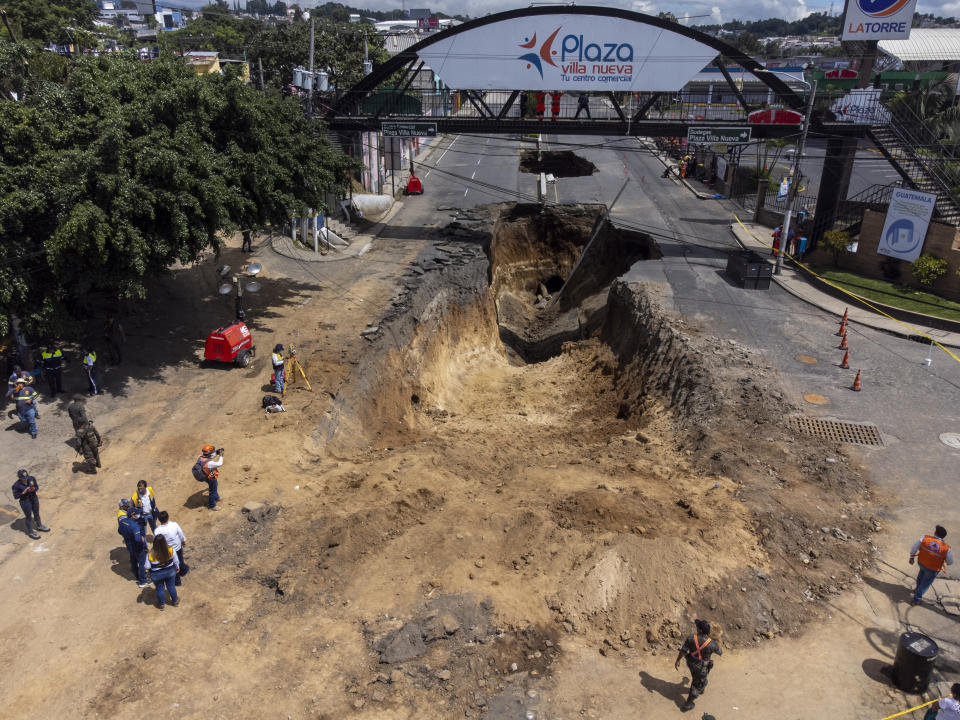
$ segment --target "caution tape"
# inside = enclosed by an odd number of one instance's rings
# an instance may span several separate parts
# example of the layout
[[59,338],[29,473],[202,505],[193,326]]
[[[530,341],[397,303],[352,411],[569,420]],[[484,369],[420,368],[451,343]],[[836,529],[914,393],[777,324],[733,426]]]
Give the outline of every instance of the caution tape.
[[882,720],[891,720],[893,719],[915,711],[921,709],[939,701],[939,698],[927,702],[909,709],[899,712],[881,719]]
[[[890,319],[895,321],[915,334],[928,340],[948,354],[951,358],[960,363],[960,358],[949,349],[927,334],[909,324],[894,317],[875,306],[865,299],[850,292],[818,274],[810,268],[797,260],[783,250],[779,250],[783,255],[793,261],[797,266],[819,280],[848,296],[853,300]],[[767,248],[772,246],[759,239],[748,230],[736,214],[733,215],[742,229]]]

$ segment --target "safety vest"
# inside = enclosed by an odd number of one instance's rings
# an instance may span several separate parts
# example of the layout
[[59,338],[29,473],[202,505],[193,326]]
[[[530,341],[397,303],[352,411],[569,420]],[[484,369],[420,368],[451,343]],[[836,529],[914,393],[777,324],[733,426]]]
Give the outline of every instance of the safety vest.
[[43,365],[45,370],[56,370],[60,369],[63,357],[62,351],[57,348],[54,352],[44,351],[41,355]]
[[921,542],[918,553],[918,562],[924,567],[930,570],[938,572],[941,570],[950,548],[942,539],[933,536],[925,535]]
[[274,368],[282,368],[284,364],[284,360],[282,355],[278,353],[272,353],[272,364]]
[[710,637],[705,638],[704,644],[700,645],[698,635],[693,636],[695,649],[690,654],[690,656],[704,663],[704,659],[701,652],[710,644]]
[[[154,512],[156,512],[156,503],[154,493],[152,487],[148,485],[147,490],[147,494],[151,502],[152,510]],[[143,503],[140,497],[138,492],[135,492],[131,498],[134,504],[139,508],[143,508]]]
[[172,567],[174,562],[174,554],[171,550],[169,559],[164,562],[157,560],[152,550],[148,554],[148,560],[150,564],[151,572],[155,573]]
[[15,398],[16,401],[33,401],[38,395],[35,389],[28,385],[22,388],[17,394]]
[[95,351],[91,351],[85,355],[84,360],[84,365],[88,367],[92,367],[96,362],[97,357]]
[[218,478],[219,472],[219,468],[214,468],[212,471],[208,469],[208,464],[214,459],[211,457],[205,457],[201,455],[197,462],[200,462],[202,469],[207,478],[211,478],[215,479]]

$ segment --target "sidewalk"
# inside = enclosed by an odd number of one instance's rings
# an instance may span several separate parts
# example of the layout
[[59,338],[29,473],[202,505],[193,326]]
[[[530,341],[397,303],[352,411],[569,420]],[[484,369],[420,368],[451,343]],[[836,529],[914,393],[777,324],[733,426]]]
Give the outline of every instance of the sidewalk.
[[[794,296],[824,311],[836,315],[838,319],[843,315],[844,310],[848,308],[848,322],[863,325],[890,334],[906,338],[919,335],[926,335],[942,345],[953,348],[960,348],[960,333],[947,331],[912,322],[899,321],[871,311],[853,298],[839,299],[819,289],[805,278],[806,272],[795,267],[792,261],[785,258],[781,274],[773,276],[773,281]],[[742,247],[772,259],[769,239],[774,229],[751,222],[735,223],[729,227],[735,238]]]

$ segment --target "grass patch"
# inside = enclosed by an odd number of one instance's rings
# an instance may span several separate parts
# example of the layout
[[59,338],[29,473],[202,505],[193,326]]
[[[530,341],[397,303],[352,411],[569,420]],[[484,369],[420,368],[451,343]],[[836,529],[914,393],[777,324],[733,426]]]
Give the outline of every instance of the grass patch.
[[842,288],[867,299],[905,310],[960,322],[960,303],[923,291],[895,284],[885,280],[866,277],[847,271],[828,266],[811,268],[819,275]]

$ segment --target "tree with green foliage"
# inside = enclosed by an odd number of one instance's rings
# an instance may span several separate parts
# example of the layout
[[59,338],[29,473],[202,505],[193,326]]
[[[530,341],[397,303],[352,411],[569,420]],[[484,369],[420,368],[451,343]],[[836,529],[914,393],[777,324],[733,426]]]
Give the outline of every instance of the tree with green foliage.
[[299,104],[278,94],[266,94],[224,75],[197,75],[177,58],[165,57],[151,64],[140,63],[134,54],[82,58],[70,67],[66,84],[48,84],[17,102],[0,102],[0,335],[8,332],[11,316],[19,316],[30,331],[60,330],[91,294],[133,299],[143,297],[146,277],[162,273],[173,263],[195,262],[207,247],[220,248],[222,233],[243,227],[283,224],[293,213],[323,207],[324,192],[344,187],[354,162],[330,148],[320,123],[306,119]]
[[[90,30],[99,11],[94,0],[3,0],[2,6],[6,13],[14,32],[19,40],[31,39],[46,42],[68,43],[73,41],[68,28]],[[7,34],[0,23],[0,38]]]
[[824,249],[832,255],[835,267],[839,265],[841,256],[848,252],[848,247],[851,243],[851,239],[848,232],[843,230],[832,229],[825,232],[823,238],[823,243]]
[[911,270],[913,277],[919,286],[929,288],[946,273],[947,267],[947,261],[928,254],[922,254],[912,263]]

